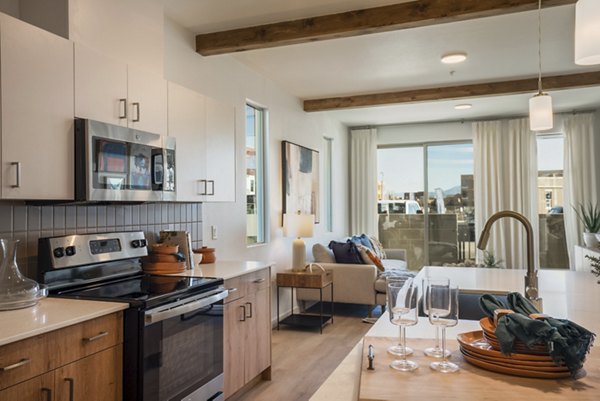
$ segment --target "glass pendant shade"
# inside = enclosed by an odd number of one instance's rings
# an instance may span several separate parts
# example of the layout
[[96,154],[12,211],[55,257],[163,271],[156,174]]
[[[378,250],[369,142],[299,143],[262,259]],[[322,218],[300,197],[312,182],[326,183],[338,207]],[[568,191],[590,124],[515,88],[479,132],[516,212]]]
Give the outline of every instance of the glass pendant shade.
[[575,63],[579,65],[591,65],[600,64],[600,0],[579,0],[576,5],[575,38]]
[[529,108],[530,130],[533,131],[541,131],[553,128],[553,120],[552,97],[544,93],[540,93],[529,99]]

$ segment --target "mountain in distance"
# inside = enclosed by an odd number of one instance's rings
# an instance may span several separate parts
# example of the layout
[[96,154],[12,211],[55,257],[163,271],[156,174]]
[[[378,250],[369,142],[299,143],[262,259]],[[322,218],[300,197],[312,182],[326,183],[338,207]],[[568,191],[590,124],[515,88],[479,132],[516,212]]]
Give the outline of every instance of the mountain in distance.
[[[444,189],[443,192],[444,196],[449,196],[456,195],[461,193],[462,189],[460,185],[458,185],[448,189]],[[435,195],[435,191],[429,192],[429,194],[430,197],[434,197]]]

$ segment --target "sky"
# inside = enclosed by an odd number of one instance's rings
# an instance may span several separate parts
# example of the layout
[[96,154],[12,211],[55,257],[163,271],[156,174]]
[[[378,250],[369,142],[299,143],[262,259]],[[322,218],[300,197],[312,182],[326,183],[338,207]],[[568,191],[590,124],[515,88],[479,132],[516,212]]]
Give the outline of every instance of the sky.
[[[394,192],[399,193],[424,191],[424,158],[422,146],[378,149],[378,179],[384,181],[384,193]],[[428,145],[429,191],[439,188],[445,190],[461,185],[460,176],[466,174],[473,174],[473,144],[450,144],[446,145]],[[538,171],[563,170],[563,137],[540,137],[537,142],[538,160]]]

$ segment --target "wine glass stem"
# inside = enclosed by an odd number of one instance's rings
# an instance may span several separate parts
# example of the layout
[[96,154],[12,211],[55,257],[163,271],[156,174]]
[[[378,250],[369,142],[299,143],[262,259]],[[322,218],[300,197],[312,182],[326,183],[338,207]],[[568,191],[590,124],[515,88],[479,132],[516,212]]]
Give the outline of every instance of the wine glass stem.
[[446,353],[446,327],[442,325],[442,364],[446,364],[447,360]]
[[407,356],[406,347],[405,329],[405,326],[403,325],[401,325],[401,340],[403,353],[403,359],[406,365]]
[[440,348],[439,328],[439,326],[436,325],[436,334],[435,341],[436,339],[435,348],[439,350]]

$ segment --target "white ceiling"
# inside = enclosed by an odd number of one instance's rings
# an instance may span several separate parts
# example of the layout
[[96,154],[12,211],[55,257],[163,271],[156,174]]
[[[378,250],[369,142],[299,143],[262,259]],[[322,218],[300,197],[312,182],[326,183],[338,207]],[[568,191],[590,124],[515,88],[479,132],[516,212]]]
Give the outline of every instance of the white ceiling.
[[[526,12],[412,29],[236,53],[231,56],[273,80],[290,93],[302,99],[349,95],[516,79],[535,76],[537,72],[537,11]],[[402,2],[397,0],[285,0],[165,0],[165,11],[170,18],[195,33],[203,33],[320,15]],[[497,116],[526,115],[529,95],[514,95],[363,108],[324,112],[350,126],[485,118]],[[543,73],[555,75],[600,70],[600,66],[584,68],[573,64],[574,25],[574,6],[562,6],[542,10],[543,46]],[[556,111],[567,111],[600,107],[600,87],[574,90],[551,91]],[[441,55],[451,51],[465,51],[469,55],[466,63],[446,65],[440,62]],[[458,111],[452,107],[458,103],[472,103],[473,109]]]

